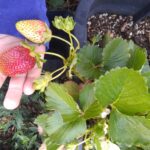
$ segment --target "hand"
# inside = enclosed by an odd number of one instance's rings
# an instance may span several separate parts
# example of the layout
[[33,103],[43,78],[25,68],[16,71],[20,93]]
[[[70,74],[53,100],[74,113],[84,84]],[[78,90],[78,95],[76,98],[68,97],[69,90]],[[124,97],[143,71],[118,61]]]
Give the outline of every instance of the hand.
[[[41,69],[38,68],[36,64],[32,70],[31,70],[26,74],[17,75],[16,77],[12,77],[10,80],[9,86],[3,104],[6,109],[14,109],[18,107],[19,106],[22,95],[22,93],[29,95],[33,94],[34,90],[32,87],[32,85],[33,81],[39,77],[41,73]],[[0,54],[2,51],[20,44],[21,40],[15,37],[7,35],[2,35],[1,33],[0,38]],[[0,74],[0,88],[1,88],[3,84],[7,77],[1,73]],[[36,46],[36,51],[45,51],[45,46],[43,45],[39,46]]]

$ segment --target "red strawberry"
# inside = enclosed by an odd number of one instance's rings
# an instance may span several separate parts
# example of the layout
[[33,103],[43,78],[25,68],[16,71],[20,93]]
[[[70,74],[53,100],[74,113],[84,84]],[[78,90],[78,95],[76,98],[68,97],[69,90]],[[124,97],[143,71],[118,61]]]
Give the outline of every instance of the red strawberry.
[[52,34],[51,30],[48,27],[45,22],[44,22],[40,20],[22,20],[24,21],[20,21],[16,23],[16,29],[24,36],[29,40],[35,43],[45,43],[49,41],[50,41]]
[[22,46],[16,46],[14,47],[9,49],[0,54],[0,72],[1,72],[7,76],[11,76],[10,77],[17,75],[16,74],[28,73],[27,72],[34,67],[36,61],[34,57],[30,56],[30,51],[29,49]]

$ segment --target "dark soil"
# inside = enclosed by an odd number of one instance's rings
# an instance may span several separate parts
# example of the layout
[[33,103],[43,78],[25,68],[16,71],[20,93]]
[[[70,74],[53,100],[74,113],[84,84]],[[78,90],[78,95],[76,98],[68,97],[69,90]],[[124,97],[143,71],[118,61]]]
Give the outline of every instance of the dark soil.
[[[88,19],[87,25],[88,29],[88,38],[89,40],[93,38],[92,37],[98,34],[99,35],[102,37],[107,33],[110,33],[111,36],[114,37],[120,36],[125,39],[131,39],[138,45],[147,49],[149,54],[150,54],[150,17],[147,17],[135,24],[134,24],[132,16],[123,16],[114,14],[102,13],[104,14],[99,14],[92,16]],[[101,45],[101,41],[100,40],[99,45]]]

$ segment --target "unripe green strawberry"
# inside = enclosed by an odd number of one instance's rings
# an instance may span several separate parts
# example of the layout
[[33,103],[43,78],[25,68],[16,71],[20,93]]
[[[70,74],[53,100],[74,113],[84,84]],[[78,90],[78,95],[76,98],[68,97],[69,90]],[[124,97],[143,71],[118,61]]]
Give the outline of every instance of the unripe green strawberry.
[[45,22],[44,22],[40,20],[23,20],[16,23],[16,29],[25,37],[32,42],[37,43],[45,43],[49,41],[50,41],[52,34],[51,30],[48,27]]
[[16,46],[14,47],[9,49],[4,51],[4,52],[0,54],[0,72],[1,72],[5,75],[11,77],[12,77],[18,74],[26,73],[31,69],[33,68],[36,62],[35,58],[31,56],[30,55],[30,51],[29,49],[22,46]]

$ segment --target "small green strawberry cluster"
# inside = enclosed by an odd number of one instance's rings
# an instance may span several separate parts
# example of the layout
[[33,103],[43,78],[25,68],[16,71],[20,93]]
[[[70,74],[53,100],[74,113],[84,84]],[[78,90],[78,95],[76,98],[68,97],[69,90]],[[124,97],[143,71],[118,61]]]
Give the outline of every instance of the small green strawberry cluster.
[[73,30],[75,26],[75,23],[72,17],[63,18],[62,16],[56,16],[54,19],[54,21],[52,21],[53,25],[54,26],[58,29],[62,30],[66,32],[69,32]]
[[[53,23],[54,27],[67,33],[69,37],[69,40],[64,39],[58,36],[53,35],[51,31],[46,23],[40,20],[22,20],[17,22],[16,24],[16,28],[26,39],[25,41],[20,43],[20,45],[10,48],[2,53],[0,55],[0,72],[1,72],[5,75],[10,77],[17,76],[15,75],[26,73],[33,68],[37,63],[38,67],[40,67],[43,65],[40,65],[46,61],[41,57],[43,54],[52,55],[60,58],[63,62],[63,67],[59,68],[51,73],[44,73],[40,78],[36,80],[34,85],[35,89],[39,90],[43,92],[48,83],[53,80],[59,77],[67,70],[68,70],[69,76],[71,79],[74,67],[76,63],[76,51],[80,48],[80,44],[78,40],[71,32],[74,29],[75,23],[72,17],[67,16],[69,17],[64,18],[60,16],[56,16],[54,19]],[[34,46],[28,43],[43,44],[49,42],[53,38],[54,38],[62,41],[68,44],[70,48],[70,53],[68,58],[64,58],[64,57],[56,53],[50,52],[36,52],[35,50],[35,46]],[[76,45],[78,46],[74,46],[74,41],[76,41]],[[45,84],[40,84],[43,83]]]

